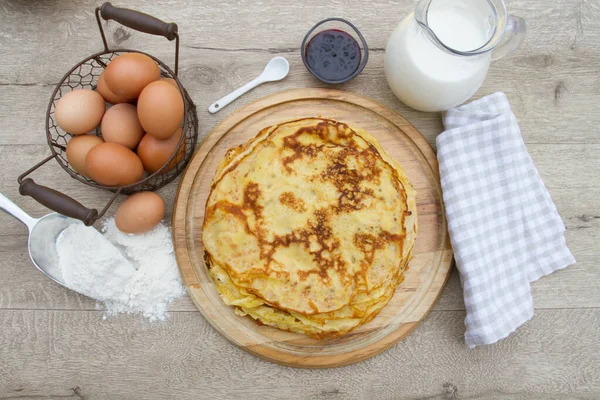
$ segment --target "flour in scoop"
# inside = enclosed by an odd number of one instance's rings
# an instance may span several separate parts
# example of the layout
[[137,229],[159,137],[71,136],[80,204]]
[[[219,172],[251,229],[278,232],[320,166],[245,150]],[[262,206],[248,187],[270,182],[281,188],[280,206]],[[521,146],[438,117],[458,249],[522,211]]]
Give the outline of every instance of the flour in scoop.
[[61,232],[57,239],[56,246],[59,257],[59,263],[66,286],[80,293],[100,301],[119,297],[126,290],[130,280],[136,272],[134,266],[123,256],[119,250],[94,228],[87,227],[82,223],[74,223]]
[[104,303],[107,316],[123,313],[140,313],[151,321],[160,320],[165,318],[169,302],[184,295],[185,291],[176,265],[170,230],[162,223],[149,232],[139,235],[131,235],[120,232],[112,218],[106,220],[101,233],[93,228],[78,224],[74,224],[61,233],[56,244],[61,267],[66,285],[72,289]]

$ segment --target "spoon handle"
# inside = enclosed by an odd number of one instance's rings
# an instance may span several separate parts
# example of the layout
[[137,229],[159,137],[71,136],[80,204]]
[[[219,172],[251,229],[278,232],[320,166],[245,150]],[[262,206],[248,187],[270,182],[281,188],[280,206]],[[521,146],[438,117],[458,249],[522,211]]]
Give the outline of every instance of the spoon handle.
[[229,94],[209,106],[208,111],[212,114],[217,112],[224,107],[242,95],[251,90],[265,81],[259,76],[253,80]]
[[1,210],[17,219],[23,223],[31,230],[36,223],[36,219],[32,218],[19,207],[0,192],[0,210]]

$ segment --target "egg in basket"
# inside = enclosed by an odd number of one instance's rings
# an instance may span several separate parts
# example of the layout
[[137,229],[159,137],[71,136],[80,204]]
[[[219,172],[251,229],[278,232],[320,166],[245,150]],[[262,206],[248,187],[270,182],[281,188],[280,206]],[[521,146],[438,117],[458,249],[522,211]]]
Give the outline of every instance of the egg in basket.
[[[113,7],[110,3],[105,3],[96,9],[96,18],[105,50],[94,54],[77,64],[65,75],[52,94],[46,116],[46,132],[51,154],[19,177],[19,190],[22,195],[28,195],[52,210],[83,221],[87,225],[91,225],[104,214],[119,194],[130,194],[142,191],[154,191],[175,179],[184,169],[193,154],[197,140],[198,124],[195,106],[178,78],[179,37],[176,24],[164,22],[154,17],[137,11]],[[145,33],[163,36],[169,40],[175,40],[175,65],[174,72],[160,60],[146,53],[127,49],[109,50],[100,19],[116,21],[128,27]],[[28,175],[52,159],[56,159],[60,166],[72,177],[90,186],[113,191],[114,195],[100,212],[86,207],[74,199],[53,189],[35,183]]]

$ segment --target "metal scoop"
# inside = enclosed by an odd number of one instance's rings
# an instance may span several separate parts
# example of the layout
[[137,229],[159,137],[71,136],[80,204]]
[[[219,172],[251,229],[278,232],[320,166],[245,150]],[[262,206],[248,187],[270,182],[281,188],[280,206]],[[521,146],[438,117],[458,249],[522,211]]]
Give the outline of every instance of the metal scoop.
[[31,217],[10,200],[0,193],[0,209],[10,215],[17,219],[27,226],[29,231],[28,246],[29,254],[32,261],[37,268],[48,277],[59,284],[65,286],[59,265],[59,261],[55,246],[56,240],[59,234],[70,225],[75,223],[82,224],[79,220],[67,217],[57,213],[52,213],[37,219]]

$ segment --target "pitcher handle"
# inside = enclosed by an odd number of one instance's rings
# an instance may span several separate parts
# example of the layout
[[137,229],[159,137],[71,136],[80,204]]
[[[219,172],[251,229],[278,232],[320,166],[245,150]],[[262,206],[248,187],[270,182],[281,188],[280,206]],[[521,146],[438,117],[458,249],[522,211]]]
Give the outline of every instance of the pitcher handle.
[[492,50],[492,60],[497,60],[507,55],[517,49],[523,43],[526,32],[526,23],[524,19],[518,16],[508,15],[507,24],[504,37],[500,43]]

